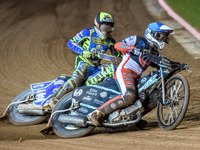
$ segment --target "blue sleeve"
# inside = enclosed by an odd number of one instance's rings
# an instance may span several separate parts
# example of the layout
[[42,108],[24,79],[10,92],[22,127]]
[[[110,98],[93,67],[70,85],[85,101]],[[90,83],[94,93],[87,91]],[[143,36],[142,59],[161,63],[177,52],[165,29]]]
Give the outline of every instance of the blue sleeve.
[[68,45],[69,48],[78,53],[82,53],[85,49],[81,46],[81,44],[85,39],[89,37],[90,33],[89,29],[85,29],[87,30],[83,30],[74,37],[73,38],[69,40]]
[[131,36],[127,38],[122,40],[126,45],[131,46],[135,46],[137,40],[137,36],[133,35],[135,36]]
[[84,49],[84,48],[80,46],[75,42],[73,40],[69,40],[68,45],[68,47],[77,53],[82,53]]

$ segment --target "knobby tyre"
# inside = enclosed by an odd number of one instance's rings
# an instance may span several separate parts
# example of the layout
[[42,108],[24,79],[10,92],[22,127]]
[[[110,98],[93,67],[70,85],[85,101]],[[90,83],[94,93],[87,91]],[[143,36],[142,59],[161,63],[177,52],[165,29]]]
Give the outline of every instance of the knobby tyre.
[[[54,133],[60,137],[65,138],[75,138],[84,136],[92,131],[94,128],[93,126],[83,127],[78,127],[71,125],[65,125],[59,122],[58,119],[60,113],[55,113],[52,118],[52,124]],[[53,112],[70,108],[72,99],[72,92],[71,92],[62,97],[56,105],[53,111]],[[70,112],[66,112],[66,115],[70,115]]]
[[163,106],[160,101],[158,101],[157,110],[157,115],[158,123],[160,126],[162,128],[166,130],[171,130],[176,128],[182,121],[186,113],[189,103],[190,94],[190,90],[189,85],[187,79],[183,76],[179,74],[177,74],[168,79],[165,85],[166,89],[165,94],[166,92],[166,99],[171,103],[167,104],[169,105]]
[[[41,123],[45,121],[49,116],[50,115],[40,116],[33,116],[22,114],[20,114],[17,110],[17,108],[19,104],[16,104],[12,105],[9,109],[9,114],[8,112],[9,118],[11,123],[18,126],[33,125]],[[15,97],[12,102],[23,101],[27,98],[28,95],[32,94],[32,93],[31,89],[27,89],[29,90],[26,90]]]

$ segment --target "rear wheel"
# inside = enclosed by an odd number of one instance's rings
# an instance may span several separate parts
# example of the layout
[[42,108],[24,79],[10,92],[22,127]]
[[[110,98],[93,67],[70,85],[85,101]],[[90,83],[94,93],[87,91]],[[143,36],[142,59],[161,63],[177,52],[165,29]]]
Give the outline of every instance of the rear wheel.
[[[40,116],[33,116],[22,114],[20,114],[17,110],[17,108],[19,104],[16,104],[12,105],[9,109],[9,118],[11,123],[15,125],[21,126],[26,125],[32,125],[41,123],[45,121],[49,116],[50,115]],[[17,96],[16,96],[12,102],[24,101],[27,97],[28,95],[32,94],[32,93],[31,89],[28,89],[21,93]]]
[[[58,118],[61,113],[55,113],[52,118],[52,124],[54,133],[60,137],[65,138],[75,138],[84,136],[90,132],[94,129],[94,126],[83,127],[79,127],[72,125],[65,125],[58,121]],[[61,99],[59,101],[56,105],[53,111],[53,112],[61,110],[69,109],[71,105],[72,97],[72,93],[68,93]],[[71,112],[66,112],[65,115],[71,115]]]
[[158,122],[161,128],[168,130],[170,130],[174,129],[180,124],[183,119],[185,115],[189,104],[190,92],[189,86],[188,82],[184,76],[177,74],[179,75],[175,75],[168,79],[166,83],[166,100],[170,101],[169,102],[169,104],[165,106],[162,105],[161,102],[158,102],[157,111],[157,116]]

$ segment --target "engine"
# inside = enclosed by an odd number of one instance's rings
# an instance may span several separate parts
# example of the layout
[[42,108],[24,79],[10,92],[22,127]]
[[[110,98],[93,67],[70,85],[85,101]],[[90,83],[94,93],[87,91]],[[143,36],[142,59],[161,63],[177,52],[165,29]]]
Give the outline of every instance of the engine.
[[120,122],[129,121],[133,120],[136,116],[136,113],[139,111],[141,111],[141,113],[144,112],[144,109],[141,102],[139,101],[141,100],[137,100],[134,105],[131,105],[127,107],[124,109],[119,110],[115,111],[109,115],[108,120],[111,123],[116,123]]

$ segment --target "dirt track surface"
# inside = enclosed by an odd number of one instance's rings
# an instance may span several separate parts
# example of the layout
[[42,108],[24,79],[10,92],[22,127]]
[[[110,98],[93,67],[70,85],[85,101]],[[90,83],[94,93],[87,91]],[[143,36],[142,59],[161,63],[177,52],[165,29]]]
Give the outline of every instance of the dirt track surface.
[[[17,94],[29,88],[29,84],[55,79],[61,74],[69,74],[73,73],[75,56],[71,53],[72,51],[67,47],[66,42],[77,33],[86,28],[93,27],[93,20],[98,12],[104,11],[112,14],[115,20],[115,30],[112,36],[118,41],[131,35],[143,35],[148,23],[156,21],[146,10],[141,0],[60,0],[59,1],[53,0],[0,0],[0,96],[0,113],[1,115],[7,106]],[[200,96],[199,87],[200,81],[199,60],[195,60],[179,45],[172,38],[170,43],[161,54],[173,60],[187,63],[194,74],[184,73],[189,80],[191,91],[190,105],[185,118],[178,128],[172,131],[165,131],[158,126],[156,119],[156,111],[153,111],[144,118],[148,121],[148,125],[144,130],[140,130],[133,128],[121,128],[116,130],[107,128],[97,128],[88,136],[76,139],[62,139],[54,135],[42,136],[39,131],[47,124],[36,125],[32,126],[18,127],[11,124],[8,119],[4,121],[0,122],[0,149],[13,149],[17,150],[34,149],[46,150],[47,149],[115,149],[159,149],[200,149],[200,107],[199,100]]]

